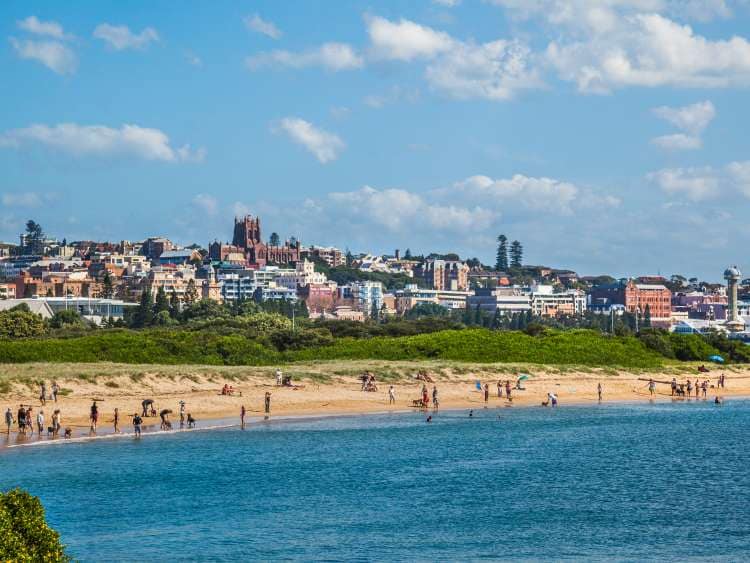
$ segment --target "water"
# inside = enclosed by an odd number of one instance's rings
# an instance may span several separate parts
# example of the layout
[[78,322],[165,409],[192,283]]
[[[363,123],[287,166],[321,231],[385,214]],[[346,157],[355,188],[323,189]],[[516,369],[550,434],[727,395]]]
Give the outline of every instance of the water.
[[21,486],[42,498],[50,523],[59,531],[74,557],[84,560],[210,560],[263,559],[338,560],[599,559],[632,560],[745,560],[750,546],[750,454],[746,439],[750,418],[750,401],[734,401],[719,407],[706,403],[477,410],[471,420],[464,411],[439,413],[429,425],[422,414],[378,415],[268,424],[242,431],[238,428],[131,439],[11,449],[0,453],[0,489]]

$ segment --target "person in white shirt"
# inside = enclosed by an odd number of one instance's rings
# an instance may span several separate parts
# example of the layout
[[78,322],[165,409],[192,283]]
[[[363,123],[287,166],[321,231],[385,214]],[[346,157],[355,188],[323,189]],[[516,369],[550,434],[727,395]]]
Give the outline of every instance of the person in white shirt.
[[282,372],[281,370],[277,368],[275,373],[276,375],[276,384],[277,386],[281,386],[282,384]]
[[41,411],[38,413],[36,418],[38,430],[38,435],[41,436],[43,431],[45,420],[43,410],[39,410]]
[[389,398],[389,404],[394,404],[396,399],[395,396],[395,392],[394,387],[392,384],[389,388],[388,394]]

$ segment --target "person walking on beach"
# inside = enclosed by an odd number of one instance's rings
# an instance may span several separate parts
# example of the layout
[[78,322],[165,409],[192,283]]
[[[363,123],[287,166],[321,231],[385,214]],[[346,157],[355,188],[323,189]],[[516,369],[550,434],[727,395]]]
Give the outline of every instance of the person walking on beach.
[[241,424],[241,428],[244,429],[245,427],[245,421],[246,409],[244,405],[241,406],[240,414]]
[[677,383],[675,378],[673,378],[671,382],[671,394],[673,397],[676,393],[677,389]]
[[26,424],[26,411],[22,404],[17,411],[17,416],[18,432],[21,434],[25,434]]
[[57,436],[61,427],[61,415],[59,409],[55,409],[53,413],[52,420],[53,433],[53,437]]
[[708,381],[706,380],[705,379],[702,383],[701,387],[702,389],[702,395],[704,399],[707,398]]
[[134,433],[135,437],[141,437],[141,430],[142,420],[141,416],[136,413],[133,416],[132,422],[134,430]]
[[512,401],[511,391],[511,387],[510,380],[506,380],[505,391],[506,389],[506,396],[509,401]]
[[648,388],[651,396],[653,396],[655,393],[655,383],[653,379],[650,379],[648,384]]
[[395,394],[395,390],[393,385],[390,385],[388,392],[388,397],[389,405],[394,404],[396,400]]
[[40,385],[40,397],[39,395],[40,402],[42,406],[46,405],[46,398],[47,394],[46,387],[46,382],[42,381]]
[[113,424],[114,432],[116,433],[120,433],[119,424],[119,409],[115,407],[113,417]]
[[5,421],[7,429],[6,434],[10,434],[11,427],[14,421],[12,411],[10,407],[8,407],[5,413]]
[[487,404],[489,399],[489,386],[486,382],[485,384],[484,387],[484,398],[485,404]]
[[438,392],[436,385],[433,388],[432,392],[433,406],[434,409],[438,409],[439,407]]
[[282,371],[278,368],[277,368],[275,373],[276,377],[276,386],[280,386],[282,385],[283,377]]
[[32,410],[34,409],[30,406],[29,406],[26,411],[25,422],[26,427],[29,431],[29,433],[33,435],[34,430],[33,421],[33,415]]
[[267,419],[270,414],[271,400],[271,395],[270,391],[265,393],[264,402],[264,411]]
[[45,421],[43,410],[39,410],[41,411],[37,414],[36,420],[37,424],[38,437],[42,437],[43,430]]
[[56,381],[53,381],[51,389],[52,391],[52,398],[55,403],[57,402],[57,397],[60,389],[59,386]]
[[90,408],[90,432],[96,433],[99,413],[97,403],[94,399]]
[[601,382],[599,382],[597,386],[598,397],[598,401],[601,402],[602,400],[602,391],[603,391]]

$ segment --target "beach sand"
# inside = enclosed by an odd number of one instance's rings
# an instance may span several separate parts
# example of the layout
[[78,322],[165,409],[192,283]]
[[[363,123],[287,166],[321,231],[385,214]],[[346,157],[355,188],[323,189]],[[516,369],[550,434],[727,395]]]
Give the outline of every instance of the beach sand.
[[[275,384],[275,368],[190,366],[138,366],[118,364],[21,364],[0,366],[0,382],[5,385],[0,394],[0,409],[11,408],[15,416],[20,404],[32,405],[35,413],[43,408],[48,426],[54,408],[61,409],[63,428],[71,427],[74,436],[88,435],[90,402],[97,398],[100,410],[99,433],[111,433],[114,407],[119,408],[121,429],[132,432],[131,415],[141,411],[141,400],[154,399],[155,410],[172,409],[171,421],[178,421],[179,400],[185,400],[187,412],[197,418],[199,427],[213,420],[239,420],[240,407],[245,405],[248,419],[263,416],[264,394],[271,391],[271,416],[332,415],[411,410],[413,400],[420,397],[423,382],[413,378],[418,370],[424,370],[436,383],[427,383],[431,400],[433,385],[437,385],[441,409],[473,409],[540,405],[549,392],[556,394],[561,405],[598,403],[597,384],[603,384],[603,402],[650,401],[672,401],[669,384],[658,382],[654,398],[648,394],[648,378],[668,383],[674,376],[680,382],[710,379],[707,398],[750,395],[750,368],[709,366],[709,374],[698,373],[697,365],[682,365],[657,372],[631,372],[609,369],[497,364],[490,365],[452,364],[424,362],[364,362],[300,363],[281,367],[283,372],[292,376],[295,387],[280,387]],[[497,381],[510,379],[513,386],[519,373],[530,374],[523,384],[524,390],[512,390],[513,402],[497,397]],[[48,400],[45,406],[40,404],[38,380],[46,380],[48,392],[54,379],[64,391],[56,404]],[[358,375],[367,370],[375,374],[378,392],[362,392]],[[489,384],[490,400],[485,403],[483,394],[476,389],[476,381]],[[233,396],[221,395],[221,388],[227,382],[237,391]],[[394,385],[396,404],[388,405],[388,387]],[[714,388],[721,373],[726,375],[726,388]],[[145,419],[146,424],[158,424],[158,417]]]

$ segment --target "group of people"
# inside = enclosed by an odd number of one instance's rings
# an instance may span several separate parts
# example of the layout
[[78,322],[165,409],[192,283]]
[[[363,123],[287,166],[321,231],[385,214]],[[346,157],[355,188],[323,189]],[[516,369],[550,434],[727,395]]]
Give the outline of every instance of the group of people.
[[13,424],[17,422],[18,428],[18,433],[22,435],[33,435],[35,423],[37,434],[41,437],[46,428],[47,435],[52,435],[57,436],[61,428],[61,418],[60,409],[55,409],[51,419],[52,426],[45,427],[45,417],[43,409],[40,409],[38,413],[34,417],[34,411],[32,406],[28,406],[20,405],[15,419],[11,409],[7,408],[5,414],[6,434],[10,434]]
[[375,392],[378,390],[377,386],[375,382],[375,375],[369,371],[365,371],[360,377],[362,384],[361,390],[368,392]]
[[[671,392],[671,396],[690,398],[694,394],[694,398],[699,398],[702,393],[702,398],[706,398],[710,384],[709,380],[699,381],[697,378],[693,383],[689,378],[686,383],[678,383],[674,377],[670,384]],[[724,379],[722,374],[720,380]],[[723,383],[721,385],[723,388]]]

